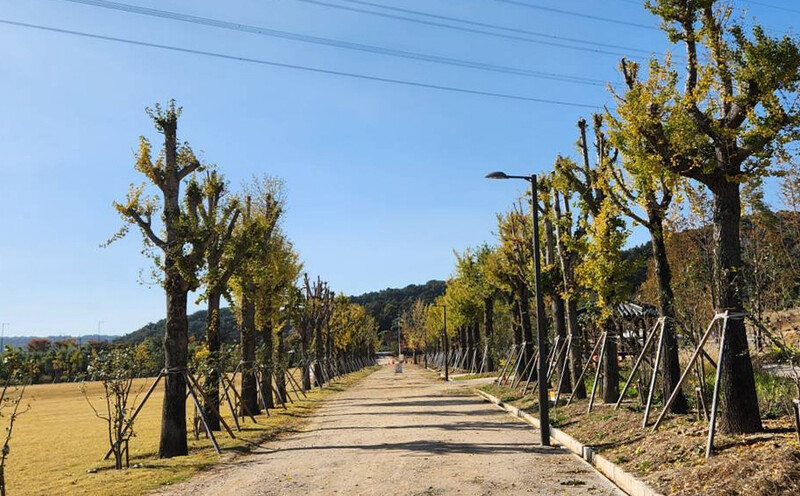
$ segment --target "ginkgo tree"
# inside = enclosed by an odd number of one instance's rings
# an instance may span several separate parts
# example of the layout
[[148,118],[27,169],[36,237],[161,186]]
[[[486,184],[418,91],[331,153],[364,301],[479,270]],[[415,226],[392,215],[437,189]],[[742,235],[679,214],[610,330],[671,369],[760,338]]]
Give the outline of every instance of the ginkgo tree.
[[[750,178],[772,174],[775,163],[786,157],[787,145],[800,137],[800,46],[788,35],[773,37],[757,24],[749,30],[732,19],[730,7],[715,0],[655,0],[646,2],[646,7],[662,20],[662,27],[670,41],[684,47],[687,61],[682,75],[666,62],[653,61],[646,81],[642,82],[635,65],[623,64],[623,72],[628,90],[621,97],[618,113],[622,125],[641,135],[650,153],[659,157],[658,164],[678,175],[698,181],[708,187],[713,196],[714,277],[717,309],[738,313],[743,311],[743,269],[740,238],[741,212],[740,184]],[[733,319],[728,322],[722,373],[721,429],[733,433],[755,432],[762,428],[749,349],[743,319]],[[682,90],[667,82],[672,79],[684,81]]]
[[[665,159],[652,151],[645,138],[635,127],[625,125],[625,121],[608,111],[606,117],[609,123],[609,137],[611,142],[621,153],[620,161],[614,163],[608,162],[603,173],[607,195],[617,208],[634,222],[646,228],[650,235],[653,265],[657,284],[657,297],[660,314],[664,319],[663,382],[663,397],[668,398],[678,385],[680,378],[679,352],[676,331],[676,315],[672,282],[672,273],[666,250],[666,236],[665,225],[674,197],[685,180],[671,170],[668,163],[662,163]],[[628,93],[625,97],[617,96],[620,115],[628,116],[633,109],[628,106],[642,97],[642,92],[663,99],[656,104],[663,107],[663,100],[676,98],[676,78],[656,63],[651,68],[653,77],[643,84],[637,83],[638,64],[630,62],[623,62],[623,72],[627,75]],[[670,408],[673,413],[687,413],[688,401],[680,390]],[[679,123],[671,122],[668,129],[676,130],[680,129]]]
[[[160,196],[146,196],[144,183],[139,186],[132,185],[124,203],[114,203],[115,208],[126,224],[110,241],[110,243],[126,234],[130,225],[138,227],[142,234],[145,251],[154,261],[154,273],[161,282],[166,294],[166,330],[164,338],[165,369],[166,373],[161,432],[158,454],[162,458],[186,455],[188,451],[186,425],[186,385],[183,373],[187,367],[188,355],[188,332],[187,307],[188,293],[198,288],[200,283],[198,273],[204,261],[204,244],[207,236],[199,221],[199,200],[196,195],[181,195],[181,189],[191,174],[203,167],[188,143],[178,143],[177,126],[181,109],[171,100],[165,108],[158,104],[146,110],[164,139],[164,145],[153,161],[151,142],[145,136],[140,137],[135,167],[160,192]],[[159,216],[162,227],[160,234],[153,222]]]

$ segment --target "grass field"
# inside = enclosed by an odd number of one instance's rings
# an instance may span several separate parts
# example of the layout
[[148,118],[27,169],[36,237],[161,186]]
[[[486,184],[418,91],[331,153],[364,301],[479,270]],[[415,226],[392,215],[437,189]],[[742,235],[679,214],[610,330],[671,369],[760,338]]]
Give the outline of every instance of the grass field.
[[[251,444],[300,428],[324,398],[353,384],[375,369],[367,369],[350,375],[321,390],[317,389],[309,393],[309,398],[289,404],[287,410],[271,410],[271,416],[259,415],[256,424],[249,420],[242,424],[242,432],[236,432],[237,440],[230,439],[223,431],[215,435],[223,451],[222,457],[216,455],[208,439],[194,440],[190,433],[190,455],[161,461],[155,457],[158,446],[163,386],[159,385],[138,417],[135,426],[136,437],[130,441],[131,465],[140,464],[140,468],[113,470],[113,460],[101,460],[108,448],[106,424],[95,416],[76,383],[29,386],[25,394],[31,409],[20,417],[15,425],[6,472],[9,495],[128,495],[141,494],[159,486],[184,480],[192,474],[224,459],[249,450]],[[100,383],[87,383],[88,394],[99,406],[101,399]],[[192,416],[194,408],[187,404],[187,411]],[[143,380],[137,385],[149,384],[152,379]],[[89,473],[89,469],[97,469],[97,473]],[[223,411],[227,421],[230,415]]]

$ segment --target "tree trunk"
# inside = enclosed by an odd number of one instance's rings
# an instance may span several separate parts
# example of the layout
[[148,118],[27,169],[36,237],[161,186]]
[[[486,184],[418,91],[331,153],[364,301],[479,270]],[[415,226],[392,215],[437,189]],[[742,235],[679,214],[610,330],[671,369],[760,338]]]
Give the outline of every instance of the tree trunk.
[[309,333],[312,332],[308,329],[305,329],[301,336],[301,362],[299,365],[301,368],[301,374],[303,390],[307,391],[311,389],[311,384],[308,359],[309,339]]
[[208,295],[207,328],[207,342],[209,354],[211,361],[211,367],[205,380],[203,387],[207,401],[204,406],[204,414],[208,422],[209,428],[214,431],[218,431],[221,429],[219,420],[214,412],[220,412],[220,401],[219,390],[220,374],[225,372],[219,370],[220,362],[221,339],[219,326],[220,326],[219,310],[221,297],[219,291],[211,290]]
[[[551,302],[551,310],[553,317],[554,335],[559,337],[558,344],[559,346],[565,343],[567,335],[565,309],[564,301],[561,295],[561,286],[555,278],[550,292]],[[544,215],[545,244],[545,262],[549,267],[553,267],[560,274],[560,268],[558,264],[556,252],[556,238],[555,229],[550,215]],[[571,384],[569,372],[566,372],[563,382],[559,376],[559,383],[565,391],[571,391]],[[560,375],[565,361],[569,359],[565,354],[557,356],[556,367],[556,372]],[[551,205],[545,196],[548,212],[550,212]]]
[[[711,187],[714,199],[713,212],[714,230],[714,276],[718,299],[718,311],[742,312],[742,268],[740,238],[741,206],[739,183],[724,178]],[[745,327],[743,319],[738,318],[728,320],[725,351],[722,370],[721,431],[729,433],[752,433],[762,430],[759,408]]]
[[177,161],[177,121],[166,121],[163,125],[165,161],[165,170],[162,189],[164,200],[164,221],[166,233],[166,246],[164,259],[166,304],[166,327],[164,341],[165,367],[166,371],[159,453],[160,458],[188,455],[186,428],[186,385],[184,375],[186,371],[188,356],[188,337],[187,298],[189,287],[180,272],[176,258],[184,255],[176,252],[178,248],[182,249],[185,241],[181,228],[180,179]]
[[476,372],[480,370],[481,366],[481,362],[483,358],[480,346],[481,341],[480,336],[480,327],[478,322],[471,324],[473,340],[473,351],[472,355],[475,357],[474,363]]
[[565,345],[567,337],[565,303],[560,294],[554,294],[551,298],[551,309],[553,314],[554,328],[554,334],[559,337],[558,344],[559,347],[564,346],[564,351],[557,356],[556,367],[557,374],[559,375],[559,382],[564,391],[571,391],[570,371],[566,369],[565,376],[562,383],[560,375],[565,361],[570,360],[566,354],[566,349]]
[[264,353],[263,362],[261,366],[262,373],[260,377],[261,379],[261,390],[264,396],[264,401],[268,410],[275,407],[272,382],[273,372],[273,361],[274,345],[273,334],[271,325],[265,325],[261,331]]
[[520,316],[523,335],[523,339],[526,343],[525,350],[525,359],[526,363],[533,359],[534,351],[534,345],[532,331],[532,325],[530,311],[530,292],[526,285],[522,284],[520,293],[521,293],[519,301],[520,307]]
[[324,359],[325,348],[324,343],[323,330],[321,326],[316,328],[315,343],[315,356],[316,358],[314,368],[315,381],[317,386],[322,387],[324,382],[322,371],[322,362]]
[[162,410],[162,422],[159,449],[159,458],[169,458],[188,454],[186,423],[186,386],[184,375],[187,365],[188,346],[187,291],[184,283],[174,266],[170,264],[168,258],[166,270],[166,329],[164,341],[165,367],[167,371],[165,379],[165,392]]
[[286,364],[284,335],[282,329],[277,333],[278,335],[277,350],[275,356],[276,361],[278,364],[278,372],[275,377],[276,386],[278,393],[284,402],[286,401],[286,385],[285,370]]
[[[679,349],[675,329],[675,320],[674,297],[671,285],[671,271],[666,252],[662,220],[661,218],[651,216],[649,226],[654,264],[658,288],[658,300],[661,316],[665,318],[664,327],[663,395],[664,398],[669,398],[679,382],[681,373],[679,361]],[[681,390],[671,406],[670,411],[677,414],[682,414],[688,412],[689,404]]]
[[616,402],[619,396],[619,374],[617,360],[617,351],[616,330],[612,318],[608,317],[604,324],[604,329],[608,332],[605,347],[605,352],[603,357],[601,357],[602,363],[603,380],[602,385],[602,398],[605,403],[612,404]]
[[577,302],[573,294],[576,287],[574,280],[573,255],[565,245],[562,237],[565,233],[561,230],[561,198],[557,191],[553,190],[553,210],[556,217],[555,230],[556,251],[558,255],[564,287],[564,299],[566,315],[567,332],[571,338],[570,371],[573,387],[573,394],[576,399],[583,399],[587,397],[584,382],[577,383],[581,373],[584,361],[583,352],[583,338],[578,321],[577,308]]
[[515,298],[513,302],[512,319],[512,323],[514,338],[514,345],[520,346],[523,340],[521,311],[521,307],[518,298]]
[[485,369],[487,371],[494,371],[495,367],[491,351],[493,330],[494,297],[489,297],[484,299],[484,331],[487,350],[486,359],[487,361]]
[[254,372],[255,360],[255,306],[251,296],[250,285],[245,281],[241,301],[240,343],[241,349],[241,390],[242,404],[240,408],[240,415],[256,414],[260,413],[257,391],[257,385]]

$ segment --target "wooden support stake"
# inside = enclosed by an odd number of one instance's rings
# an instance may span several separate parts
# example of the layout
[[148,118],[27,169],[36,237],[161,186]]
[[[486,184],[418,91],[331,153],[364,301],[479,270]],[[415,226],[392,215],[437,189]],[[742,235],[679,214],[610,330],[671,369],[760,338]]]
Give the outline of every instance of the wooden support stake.
[[506,359],[501,372],[495,382],[498,385],[502,384],[506,373],[509,368],[511,362],[516,359],[517,344],[513,344],[510,349],[509,353],[506,355]]
[[653,364],[653,367],[648,396],[643,417],[642,428],[647,427],[649,416],[656,387],[656,385],[661,358],[661,354],[664,347],[664,342],[666,326],[662,325],[659,335],[659,339],[657,344],[655,360]]
[[[142,400],[136,408],[130,418],[126,423],[122,431],[122,436],[127,432],[159,382],[166,372],[162,369],[146,393]],[[106,461],[113,452],[114,451],[111,447],[103,458]]]
[[194,403],[195,407],[199,410],[201,419],[206,431],[217,454],[220,455],[221,451],[214,436],[212,431],[209,426],[206,418],[201,406],[195,393],[194,388],[189,380],[188,375],[184,370],[183,374],[185,379],[188,386],[189,391]]
[[[190,389],[193,387],[200,393],[206,403],[208,403],[211,409],[212,413],[216,416],[231,438],[236,439],[236,437],[229,426],[222,417],[218,410],[214,407],[206,396],[203,390],[199,386],[197,382],[188,370],[183,372]],[[205,420],[205,416],[201,408],[201,417]]]
[[665,404],[663,409],[656,421],[652,429],[654,433],[669,410],[669,408],[677,396],[689,374],[693,365],[699,354],[709,337],[713,328],[714,323],[719,319],[727,316],[727,310],[725,313],[717,314],[713,317],[706,331],[702,337],[679,381],[675,389]]
[[708,420],[708,413],[702,389],[703,388],[699,386],[695,388],[697,406],[697,410],[698,420]]
[[[598,339],[589,355],[589,357],[586,362],[581,373],[573,386],[573,391],[568,400],[566,405],[568,406],[571,402],[574,397],[574,392],[578,387],[578,386],[584,378],[585,375],[592,360],[592,358],[596,352],[598,347],[601,343],[603,339]],[[599,359],[598,361],[598,367],[599,365]]]
[[716,428],[715,422],[717,417],[719,396],[722,377],[722,373],[724,361],[724,355],[727,331],[728,313],[723,317],[718,362],[716,373],[716,377],[712,401],[712,405],[709,422],[709,431],[707,444],[706,448],[705,457],[708,458],[712,455],[713,449],[713,444]]
[[604,356],[608,334],[606,331],[604,331],[601,340],[602,344],[600,352],[597,363],[596,371],[591,393],[588,404],[587,413],[591,412],[593,406],[594,400],[598,385],[601,368],[601,364]]
[[626,392],[632,381],[643,359],[659,325],[661,323],[663,328],[664,317],[660,317],[647,336],[643,347],[632,368],[629,376],[623,388],[615,405],[614,409],[617,410],[622,402]]
[[570,351],[572,344],[572,334],[568,334],[566,341],[566,344],[564,352],[564,359],[561,372],[560,373],[559,382],[555,396],[554,407],[557,407],[561,392],[563,387],[563,383],[567,372],[567,366],[569,362]]

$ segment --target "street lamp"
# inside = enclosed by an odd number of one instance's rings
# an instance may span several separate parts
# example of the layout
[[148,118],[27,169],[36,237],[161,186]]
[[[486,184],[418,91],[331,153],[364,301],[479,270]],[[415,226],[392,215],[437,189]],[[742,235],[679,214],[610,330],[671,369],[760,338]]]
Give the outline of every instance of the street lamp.
[[529,182],[531,190],[531,201],[533,232],[533,240],[534,276],[537,316],[537,342],[539,350],[537,378],[538,382],[541,446],[550,446],[549,423],[549,394],[547,382],[547,370],[546,333],[544,315],[544,304],[541,289],[541,269],[540,262],[538,205],[537,178],[535,174],[528,176],[508,175],[500,170],[486,175],[487,179],[521,179]]
[[4,348],[3,349],[4,339],[4,334],[6,326],[10,326],[10,323],[6,322],[4,322],[0,327],[0,351],[1,353]]
[[393,321],[393,323],[397,328],[398,350],[398,361],[400,360],[401,352],[402,354],[401,345],[401,322],[399,317]]
[[101,325],[105,322],[103,321],[98,321],[97,328],[97,338],[98,346],[99,348],[100,338],[100,333]]
[[439,307],[443,309],[443,327],[444,349],[445,357],[444,364],[445,376],[445,380],[448,381],[449,379],[449,347],[447,331],[447,319],[446,321],[447,314],[446,310],[448,306],[444,305],[434,305],[435,307]]

